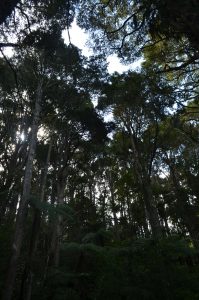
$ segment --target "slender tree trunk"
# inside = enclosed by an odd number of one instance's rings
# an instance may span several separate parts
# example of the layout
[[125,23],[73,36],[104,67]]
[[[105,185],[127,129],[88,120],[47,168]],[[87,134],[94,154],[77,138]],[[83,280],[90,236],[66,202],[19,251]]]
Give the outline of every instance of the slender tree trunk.
[[196,249],[199,249],[199,218],[197,214],[189,203],[188,198],[186,194],[182,189],[179,181],[177,173],[175,169],[175,165],[169,164],[169,166],[173,182],[175,194],[176,194],[178,211],[180,212],[180,214],[189,233],[193,243]]
[[5,186],[1,188],[0,191],[1,200],[0,207],[0,224],[4,223],[3,222],[3,218],[4,219],[7,207],[8,201],[9,190],[7,189],[10,189]]
[[[63,215],[59,214],[56,221],[55,221],[53,225],[52,236],[49,252],[47,257],[45,270],[44,281],[47,275],[48,265],[51,264],[55,267],[59,267],[60,255],[60,247],[62,236],[62,225]],[[63,205],[64,203],[64,192],[66,184],[66,182],[68,174],[68,165],[70,157],[70,143],[67,143],[66,147],[66,152],[64,152],[64,156],[61,160],[61,164],[59,164],[57,175],[57,204],[59,205]]]
[[[6,183],[0,190],[0,194],[2,199],[0,205],[0,224],[2,223],[4,218],[5,218],[5,215],[7,215],[6,211],[8,208],[9,204],[9,200],[12,193],[13,187],[14,176],[9,174],[8,173],[8,177]],[[14,170],[10,171],[13,173],[16,171]]]
[[130,135],[130,139],[133,152],[133,158],[135,162],[135,168],[137,175],[139,183],[142,189],[144,202],[145,204],[148,215],[151,228],[153,237],[156,239],[158,239],[162,237],[162,232],[160,224],[159,219],[157,208],[154,199],[152,192],[150,181],[150,179],[146,171],[142,165],[140,161],[139,153],[138,152],[134,138],[133,133],[132,133],[130,128],[128,128],[129,133]]
[[127,211],[128,217],[127,217],[130,224],[132,224],[132,219],[131,206],[130,199],[127,195],[126,199],[127,207]]
[[163,221],[164,221],[164,225],[167,237],[168,236],[170,235],[170,229],[168,224],[168,220],[167,220],[166,216],[164,216]]
[[[9,164],[7,167],[7,171],[8,173],[6,177],[6,181],[4,185],[0,187],[0,195],[2,199],[0,203],[0,225],[5,217],[5,213],[7,217],[6,209],[7,210],[9,215],[10,211],[10,207],[13,207],[12,200],[9,200],[12,198],[13,186],[19,181],[16,177],[17,172],[16,168],[18,169],[19,167],[17,161],[19,158],[23,149],[24,149],[24,145],[22,145],[20,143],[16,144],[15,149],[9,162]],[[23,167],[23,163],[20,163],[20,168],[22,169]]]
[[[50,235],[48,244],[48,248],[46,252],[46,258],[44,270],[43,275],[43,284],[45,284],[45,282],[47,275],[49,265],[51,262],[53,256],[55,245],[55,237],[56,239],[55,233],[55,229],[54,231],[55,226],[55,222],[50,217],[49,222],[49,226],[50,230],[49,230],[51,235]],[[51,199],[50,203],[53,205],[55,204],[57,191],[56,190],[56,184],[53,180],[52,184]],[[54,169],[56,170],[56,168],[54,165]]]
[[152,232],[153,237],[156,239],[161,238],[162,236],[162,231],[159,219],[157,208],[155,203],[154,200],[151,187],[149,182],[145,179],[143,179],[142,185],[143,193],[143,197],[147,212],[148,212],[149,220]]
[[102,219],[103,227],[105,228],[107,227],[106,216],[106,198],[107,194],[106,187],[104,187],[104,194],[101,195],[101,203]]
[[14,195],[13,193],[12,198],[10,202],[8,207],[9,211],[8,217],[7,215],[6,218],[6,222],[9,222],[10,224],[14,224],[15,222],[17,207],[17,206],[19,202],[19,198],[20,192],[19,193],[17,189],[15,191],[15,184],[13,187]]
[[115,199],[113,190],[111,188],[111,207],[113,215],[114,225],[117,229],[118,227],[118,220],[117,216],[116,211]]
[[108,180],[110,192],[110,201],[112,213],[113,214],[114,228],[115,237],[117,240],[120,239],[119,234],[118,217],[117,219],[116,209],[115,198],[114,192],[113,181],[111,171],[107,173]]
[[[32,266],[35,253],[37,246],[39,232],[40,228],[41,218],[41,212],[37,209],[36,209],[34,214],[34,218],[33,220],[31,236],[28,255],[24,272],[24,274],[21,286],[20,300],[24,299],[25,300],[30,300],[31,298],[33,275]],[[46,184],[48,169],[50,158],[52,146],[52,140],[49,145],[47,156],[45,164],[43,171],[41,175],[40,197],[40,199],[39,197],[41,203],[45,201],[44,200]]]
[[41,108],[42,92],[42,81],[39,82],[37,89],[36,94],[34,115],[33,116],[33,121],[31,133],[31,137],[27,161],[26,165],[23,185],[23,189],[18,211],[16,222],[16,227],[13,240],[12,247],[12,252],[9,264],[4,291],[3,295],[2,300],[11,300],[15,282],[16,274],[18,259],[20,255],[23,238],[25,224],[28,208],[28,202],[30,194],[33,166],[33,162],[35,154],[37,135],[40,117]]
[[[55,237],[54,254],[54,266],[57,267],[59,266],[60,258],[60,246],[62,235],[62,223],[63,217],[62,215],[58,215],[58,216],[55,228]],[[65,184],[58,184],[58,200],[57,198],[58,205],[63,205],[64,201],[64,194]]]
[[93,202],[95,202],[93,198],[95,197],[93,197],[94,195],[92,188],[92,181],[89,177],[89,184],[88,182],[89,192],[89,196],[91,203],[92,203],[96,204]]
[[168,225],[167,215],[164,203],[160,203],[162,204],[159,204],[158,209],[161,221],[162,226],[165,236],[169,236],[170,232],[169,223]]
[[145,237],[147,238],[151,235],[150,234],[148,226],[148,213],[143,199],[141,196],[141,201],[143,209],[143,225]]
[[[60,258],[60,247],[62,235],[62,224],[63,216],[59,214],[53,225],[52,237],[50,246],[49,253],[47,257],[46,266],[46,271],[47,273],[48,265],[51,264],[55,267],[57,267],[59,266]],[[63,205],[64,203],[64,197],[65,183],[63,179],[63,177],[57,184],[57,204],[59,205]],[[44,281],[46,276],[46,274],[44,277]],[[66,171],[66,170],[67,169],[63,170]]]

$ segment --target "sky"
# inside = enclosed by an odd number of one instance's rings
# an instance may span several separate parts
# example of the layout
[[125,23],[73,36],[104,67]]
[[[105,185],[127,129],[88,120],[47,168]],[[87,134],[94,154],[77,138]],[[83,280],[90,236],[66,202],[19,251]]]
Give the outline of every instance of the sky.
[[[82,54],[85,56],[89,56],[92,55],[92,50],[87,47],[86,44],[87,40],[89,39],[89,35],[77,25],[75,19],[69,31],[70,35],[71,43],[78,47],[78,48],[82,50]],[[131,64],[127,65],[122,64],[116,54],[107,57],[108,67],[108,72],[111,73],[116,72],[120,73],[128,71],[129,69],[134,70],[140,67],[142,60],[142,59],[139,60]],[[67,30],[64,30],[62,36],[66,44],[68,44],[69,43],[68,34]],[[7,48],[4,52],[8,57],[12,56],[13,50],[12,48]]]
[[[87,40],[89,39],[89,35],[76,24],[76,21],[74,21],[69,31],[70,33],[70,37],[71,43],[78,47],[78,48],[82,50],[82,55],[87,56],[92,55],[92,50],[87,47],[86,44]],[[108,56],[107,61],[109,63],[108,68],[108,72],[111,73],[116,72],[121,73],[127,71],[130,69],[136,70],[134,69],[139,68],[142,60],[139,60],[129,65],[123,65],[118,58],[116,54],[114,55]],[[62,35],[67,45],[69,42],[67,30],[65,30]]]
[[[85,56],[89,56],[92,55],[92,50],[87,47],[86,43],[89,39],[89,34],[87,33],[78,26],[75,20],[74,21],[70,29],[69,28],[70,39],[71,43],[78,47],[78,48],[82,50],[82,54]],[[115,72],[122,73],[127,71],[131,69],[131,70],[135,70],[141,66],[142,59],[135,62],[131,64],[127,65],[122,64],[116,54],[107,57],[108,67],[108,71],[110,74]],[[68,31],[64,30],[62,36],[66,44],[69,44]],[[108,114],[104,116],[104,120],[107,122],[112,120],[112,118],[113,118],[111,113]],[[92,104],[96,105],[96,102]]]

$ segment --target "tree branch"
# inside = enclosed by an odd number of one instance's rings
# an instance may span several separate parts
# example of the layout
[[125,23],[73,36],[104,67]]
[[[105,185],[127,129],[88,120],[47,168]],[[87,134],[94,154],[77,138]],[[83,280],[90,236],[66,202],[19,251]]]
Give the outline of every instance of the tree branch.
[[0,42],[0,48],[9,47],[19,47],[19,44],[8,42],[9,43]]

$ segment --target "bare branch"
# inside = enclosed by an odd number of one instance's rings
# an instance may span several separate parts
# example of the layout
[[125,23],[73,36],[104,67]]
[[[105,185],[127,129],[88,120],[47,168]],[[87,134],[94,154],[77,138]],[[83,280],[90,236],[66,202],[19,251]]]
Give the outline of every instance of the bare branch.
[[0,42],[0,48],[11,47],[19,47],[19,44],[13,43],[7,42],[9,43]]

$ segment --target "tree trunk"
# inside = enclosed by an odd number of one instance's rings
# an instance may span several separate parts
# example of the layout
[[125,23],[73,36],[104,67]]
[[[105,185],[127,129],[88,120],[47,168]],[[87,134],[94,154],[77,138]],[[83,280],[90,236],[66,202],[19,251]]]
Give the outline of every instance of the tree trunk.
[[[37,209],[35,209],[34,217],[32,227],[31,237],[30,242],[28,256],[26,262],[23,279],[22,278],[21,288],[20,299],[29,300],[31,299],[32,284],[33,278],[32,264],[37,246],[38,237],[40,228],[41,218],[41,212]],[[52,146],[52,140],[49,145],[47,156],[45,164],[43,171],[41,175],[40,197],[40,203],[44,202],[44,198],[45,192],[48,169],[50,158]]]
[[0,194],[1,198],[0,207],[0,224],[2,223],[5,216],[6,214],[7,216],[6,210],[8,210],[8,214],[10,213],[10,209],[9,211],[10,206],[13,207],[12,200],[10,200],[12,197],[13,188],[19,180],[20,179],[16,176],[18,168],[22,169],[24,165],[23,164],[23,163],[18,164],[17,161],[19,158],[24,148],[24,143],[23,145],[19,143],[15,145],[15,149],[14,151],[7,167],[7,171],[8,173],[6,177],[6,181],[3,186],[0,187]]
[[140,161],[140,157],[138,151],[136,147],[135,139],[133,133],[132,133],[130,128],[128,128],[128,131],[130,135],[130,139],[133,152],[133,159],[135,162],[135,170],[137,175],[138,181],[142,189],[143,194],[143,198],[146,208],[148,215],[153,237],[154,239],[158,239],[162,237],[162,232],[159,220],[159,218],[156,205],[155,204],[150,182],[150,179],[145,169],[142,165]]
[[111,171],[109,171],[108,173],[107,171],[107,176],[110,192],[110,200],[111,208],[113,216],[114,226],[114,231],[115,237],[118,241],[120,238],[119,231],[119,227],[117,215],[116,210],[115,198],[114,191],[113,180]]
[[170,163],[169,166],[173,182],[175,194],[177,199],[177,206],[183,221],[184,221],[185,226],[186,226],[192,240],[193,244],[197,250],[198,248],[199,250],[199,219],[196,212],[195,212],[193,207],[189,204],[189,200],[188,197],[181,187],[175,168],[175,166]]
[[12,247],[12,252],[9,264],[3,296],[2,300],[11,300],[15,282],[17,266],[18,259],[20,255],[23,238],[25,224],[28,208],[28,202],[30,194],[32,176],[33,162],[35,154],[37,135],[40,117],[41,108],[42,92],[42,80],[38,85],[36,93],[35,108],[33,118],[32,128],[31,133],[31,137],[27,161],[26,165],[23,185],[23,189],[20,203],[16,220],[16,227],[13,240]]
[[[51,264],[55,267],[57,267],[59,266],[60,258],[60,247],[62,235],[62,224],[63,216],[59,214],[53,224],[52,237],[49,251],[46,262],[46,269],[44,277],[44,281],[47,273],[48,265]],[[59,205],[63,205],[64,203],[64,197],[65,183],[63,179],[63,178],[57,184],[57,204]]]
[[151,187],[149,182],[145,179],[143,179],[142,185],[143,193],[143,197],[146,208],[148,214],[150,226],[151,226],[152,234],[155,239],[161,238],[162,236],[162,231],[159,219],[157,208],[155,204],[153,196]]
[[150,232],[148,226],[148,214],[145,203],[144,202],[143,197],[140,198],[143,209],[143,220],[142,225],[143,223],[144,234],[145,238],[149,238],[150,236]]
[[[57,267],[59,266],[60,258],[60,246],[62,234],[62,223],[63,217],[62,215],[58,215],[55,228],[55,237],[54,254],[54,266]],[[58,196],[57,201],[58,205],[63,205],[64,201],[64,194],[65,184],[58,184]]]
[[[50,229],[49,228],[50,235],[47,249],[46,254],[46,258],[44,270],[43,275],[43,285],[45,284],[46,276],[47,278],[48,267],[51,262],[52,256],[53,256],[53,252],[55,247],[55,229],[54,231],[55,226],[55,222],[53,219],[49,218],[48,225]],[[57,190],[55,181],[53,181],[52,184],[51,198],[50,202],[53,207],[56,201],[56,195],[57,193],[56,188]],[[55,165],[54,168],[55,169],[56,169]]]

